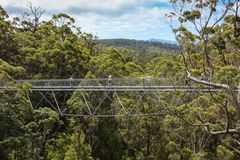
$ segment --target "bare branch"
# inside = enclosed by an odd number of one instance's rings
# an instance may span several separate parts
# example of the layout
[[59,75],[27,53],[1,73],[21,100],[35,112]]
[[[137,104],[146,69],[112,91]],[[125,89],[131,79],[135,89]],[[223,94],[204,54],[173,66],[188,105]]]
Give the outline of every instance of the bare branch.
[[224,102],[226,103],[222,106],[224,106],[227,118],[226,121],[227,121],[226,124],[226,131],[229,131],[230,122],[230,118],[227,106],[227,101]]
[[35,32],[37,28],[40,24],[40,20],[42,16],[45,12],[45,10],[40,7],[36,7],[31,4],[33,3],[28,3],[27,6],[29,10],[30,11],[26,12],[19,11],[20,15],[19,18],[20,16],[20,22],[19,20],[20,24],[19,25],[25,29],[26,29],[32,32]]
[[212,131],[209,133],[216,136],[220,135],[229,134],[236,134],[240,135],[240,131],[239,133],[236,129],[229,129],[227,132],[226,130],[220,131]]
[[186,73],[187,71],[187,78],[196,82],[200,84],[204,84],[210,86],[218,88],[222,88],[227,89],[229,88],[229,85],[222,84],[216,83],[214,83],[210,81],[201,80],[196,78],[192,76],[191,75],[189,71],[187,69]]
[[237,97],[234,92],[236,91],[229,85],[216,83],[209,81],[201,80],[196,78],[192,76],[191,75],[189,71],[187,70],[186,69],[187,77],[188,79],[192,80],[197,83],[206,85],[218,88],[222,88],[226,90],[230,95],[232,99],[232,102],[235,107],[237,111],[238,119],[240,119],[240,104],[237,98]]

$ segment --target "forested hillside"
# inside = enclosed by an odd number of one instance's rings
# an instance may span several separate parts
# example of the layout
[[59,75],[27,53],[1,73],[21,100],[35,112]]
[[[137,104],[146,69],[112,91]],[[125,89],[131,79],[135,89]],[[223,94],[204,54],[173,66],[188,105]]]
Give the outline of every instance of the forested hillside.
[[158,54],[163,53],[178,53],[180,50],[180,46],[179,46],[176,44],[164,43],[151,40],[147,41],[134,40],[124,39],[102,39],[98,41],[100,42],[100,44],[107,47],[111,47],[111,46],[115,47],[124,48],[136,51],[142,53],[154,53]]
[[[41,21],[42,9],[30,6],[28,13],[24,13],[17,17],[10,19],[4,8],[0,7],[0,82],[1,86],[17,88],[13,90],[0,89],[0,160],[37,160],[41,159],[56,160],[162,160],[240,160],[240,100],[238,88],[240,80],[240,30],[239,1],[220,1],[210,0],[197,1],[173,0],[172,4],[175,12],[169,14],[168,19],[181,49],[177,46],[155,43],[147,43],[139,41],[117,40],[112,45],[112,41],[98,41],[95,36],[81,31],[80,26],[76,27],[74,18],[64,13],[54,15],[49,20]],[[112,113],[119,115],[119,110],[114,109],[113,105],[125,106],[126,111],[133,109],[139,113],[163,113],[150,116],[129,116],[97,117],[63,116],[44,100],[38,103],[41,98],[40,94],[34,94],[29,83],[15,81],[19,79],[47,79],[104,78],[110,75],[115,78],[128,77],[145,77],[166,78],[168,82],[183,84],[191,88],[192,85],[211,87],[222,90],[215,92],[177,92],[153,92],[149,93],[141,92],[140,96],[135,93],[121,92],[118,97],[110,92],[106,95],[110,98],[102,99],[103,95],[79,91],[64,93],[60,91],[56,93],[60,107],[66,105],[66,112],[70,115],[80,115],[86,112],[82,106],[93,106],[102,103],[101,108],[103,112]],[[35,108],[31,109],[28,95],[30,95]],[[89,101],[88,105],[82,100],[83,95]],[[140,97],[143,101],[134,101]],[[48,100],[53,103],[54,97]],[[178,22],[171,22],[178,19]]]

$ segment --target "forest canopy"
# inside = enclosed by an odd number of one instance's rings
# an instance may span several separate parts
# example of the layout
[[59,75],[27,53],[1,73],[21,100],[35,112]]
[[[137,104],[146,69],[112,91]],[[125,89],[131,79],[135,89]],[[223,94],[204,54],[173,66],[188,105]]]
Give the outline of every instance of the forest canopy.
[[[139,159],[180,160],[223,160],[237,160],[240,156],[240,97],[239,93],[240,73],[240,2],[236,0],[170,0],[174,11],[166,15],[179,45],[148,43],[127,40],[123,45],[118,42],[100,41],[93,35],[82,32],[81,28],[76,26],[74,18],[64,13],[53,15],[51,19],[42,21],[41,17],[44,13],[43,9],[30,5],[28,11],[22,13],[17,17],[10,19],[7,12],[0,5],[0,80],[1,86],[16,87],[15,91],[0,89],[0,159],[20,160],[25,159],[35,160],[42,159],[67,160],[91,160],[95,159],[104,160],[120,159],[124,160]],[[120,114],[112,108],[116,104],[125,106],[129,111],[134,104],[134,111],[141,113],[152,113],[158,111],[163,114],[152,116],[95,118],[97,117],[71,117],[63,116],[53,109],[50,104],[43,101],[39,104],[40,94],[34,94],[29,83],[18,83],[17,79],[39,79],[98,78],[108,77],[110,75],[117,78],[130,77],[144,77],[167,78],[170,82],[183,84],[187,86],[195,85],[212,87],[222,90],[218,92],[171,92],[149,93],[140,96],[141,100],[137,103],[133,100],[139,98],[137,94],[125,92],[118,95],[110,93],[108,99],[102,100],[103,94],[77,92],[71,93],[55,93],[59,100],[59,106],[67,105],[67,111],[71,114],[81,114],[86,112],[81,106],[85,105],[82,96],[87,100],[92,107],[101,101],[102,112]],[[36,108],[30,108],[29,94],[34,104],[38,103]],[[118,98],[122,98],[119,104]]]

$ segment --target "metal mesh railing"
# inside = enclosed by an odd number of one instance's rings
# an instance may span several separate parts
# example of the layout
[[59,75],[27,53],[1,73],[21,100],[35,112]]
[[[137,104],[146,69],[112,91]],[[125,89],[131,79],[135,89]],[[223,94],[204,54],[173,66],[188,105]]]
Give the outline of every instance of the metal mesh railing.
[[20,80],[17,82],[27,82],[31,84],[33,86],[39,87],[40,86],[57,86],[66,87],[71,86],[75,87],[86,86],[166,86],[170,85],[173,86],[177,84],[173,84],[170,80],[162,78],[110,78],[112,79],[106,78],[100,78],[98,79],[57,79],[47,80],[49,79],[43,80]]
[[[186,91],[197,92],[201,91],[205,92],[212,91],[220,91],[221,89],[208,86],[200,84],[195,84],[193,85],[184,81],[177,81],[173,79],[161,78],[144,77],[140,78],[98,78],[92,79],[88,78],[84,79],[52,79],[30,80],[16,80],[20,83],[26,82],[32,84],[32,90],[37,91],[73,91],[77,90],[88,91],[163,91],[167,92],[182,91]],[[0,89],[16,90],[17,88],[15,87],[0,85]]]

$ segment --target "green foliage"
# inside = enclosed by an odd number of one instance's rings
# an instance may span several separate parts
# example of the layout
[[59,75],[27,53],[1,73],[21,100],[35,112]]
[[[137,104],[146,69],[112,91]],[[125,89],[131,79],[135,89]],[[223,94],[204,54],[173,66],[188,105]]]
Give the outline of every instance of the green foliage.
[[240,79],[240,69],[238,67],[234,66],[223,66],[225,67],[221,67],[221,68],[216,74],[216,78],[222,83],[230,84],[235,85],[237,86]]
[[217,157],[218,155],[219,159],[228,160],[233,160],[234,158],[234,153],[233,152],[229,150],[225,147],[221,145],[220,144],[217,148]]
[[0,6],[0,59],[2,59],[9,62],[16,62],[14,58],[14,57],[17,53],[18,45],[15,40],[16,33],[14,33],[14,28],[9,20],[7,20],[8,16],[5,10]]
[[92,57],[91,62],[90,60],[91,66],[94,68],[91,68],[92,72],[97,77],[108,77],[109,75],[113,75],[113,77],[133,76],[140,75],[144,72],[144,71],[141,66],[131,61],[128,62],[129,59],[125,59],[125,58],[122,52],[114,48],[108,48],[105,53]]
[[93,160],[93,158],[91,156],[91,149],[89,145],[87,143],[86,145],[84,133],[80,132],[76,132],[78,133],[73,133],[72,135],[66,134],[64,133],[58,136],[56,140],[54,140],[54,143],[48,146],[48,159],[55,160],[63,159],[66,160],[71,160],[75,159],[80,160]]
[[[190,0],[172,0],[173,5],[188,6],[192,7],[182,8],[181,13],[171,13],[168,18],[178,16],[180,26],[173,29],[182,49],[177,45],[152,42],[119,39],[111,40],[98,40],[92,34],[82,33],[79,27],[74,26],[75,20],[67,14],[62,13],[54,15],[50,20],[35,22],[31,18],[31,12],[27,13],[28,20],[19,17],[9,20],[6,11],[0,6],[0,84],[9,87],[15,87],[19,91],[0,90],[0,159],[26,159],[33,160],[42,159],[65,160],[90,160],[94,159],[105,160],[119,159],[126,160],[140,160],[144,159],[175,160],[218,160],[222,159],[231,160],[239,159],[239,134],[233,134],[225,130],[228,128],[239,132],[239,121],[236,115],[237,108],[233,105],[231,96],[225,91],[211,93],[189,92],[184,93],[176,92],[164,92],[157,93],[153,92],[141,93],[119,92],[118,96],[114,93],[108,93],[107,97],[102,91],[97,93],[76,91],[72,94],[65,94],[61,92],[56,92],[60,107],[64,108],[65,112],[71,114],[85,114],[90,111],[94,111],[101,101],[104,102],[99,106],[102,110],[96,110],[100,114],[115,114],[120,116],[110,118],[78,117],[70,117],[64,116],[52,109],[52,106],[44,101],[38,103],[42,98],[31,90],[31,85],[27,83],[17,83],[16,79],[70,78],[102,78],[111,75],[115,78],[124,77],[142,77],[143,81],[146,76],[166,78],[167,83],[171,82],[180,85],[196,85],[202,88],[203,84],[194,84],[190,81],[186,81],[186,66],[192,75],[198,78],[205,72],[208,81],[225,84],[235,87],[239,85],[240,74],[239,67],[240,58],[239,53],[240,48],[239,33],[239,16],[228,12],[218,24],[211,27],[212,18],[209,19],[209,23],[194,33],[188,26],[189,23],[206,22],[206,10],[211,14],[217,13],[219,1],[213,0],[194,1]],[[147,113],[162,113],[158,115],[130,117],[128,111],[138,114]],[[29,101],[26,94],[31,95],[32,103],[37,107],[32,110],[29,106]],[[227,5],[233,13],[235,5],[230,1]],[[90,83],[101,84],[96,79]],[[119,110],[119,106],[124,106],[125,111]],[[48,100],[55,104],[52,96]],[[214,76],[210,78],[211,69]],[[89,82],[83,81],[79,86]],[[163,79],[159,84],[165,83]],[[138,101],[141,97],[144,101]],[[232,93],[237,96],[236,92]]]

